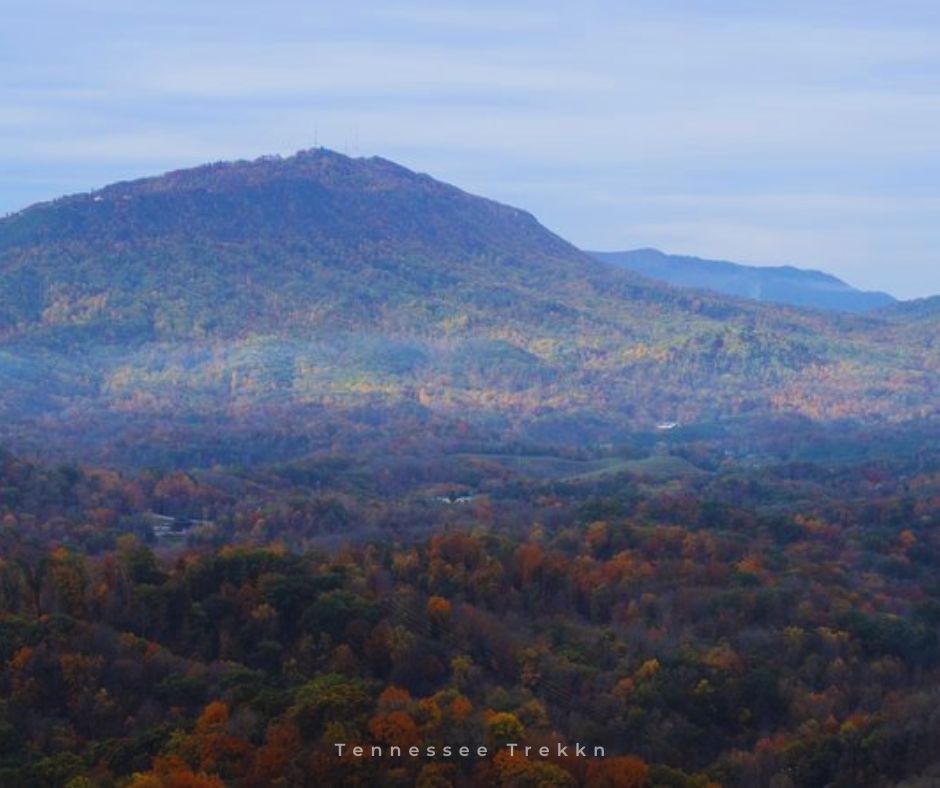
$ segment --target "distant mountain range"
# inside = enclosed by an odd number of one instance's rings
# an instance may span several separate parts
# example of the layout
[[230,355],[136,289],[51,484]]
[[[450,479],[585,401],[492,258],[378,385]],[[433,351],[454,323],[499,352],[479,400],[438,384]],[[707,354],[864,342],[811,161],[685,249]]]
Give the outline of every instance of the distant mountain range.
[[896,304],[896,299],[887,293],[860,291],[834,276],[818,271],[801,269],[790,266],[767,267],[749,266],[730,262],[667,254],[655,249],[647,248],[621,252],[591,252],[596,259],[675,286],[702,289],[762,301],[810,308],[862,313]]
[[815,418],[901,419],[930,415],[937,409],[932,377],[939,351],[921,339],[904,314],[865,316],[807,311],[670,286],[598,260],[545,229],[528,213],[475,196],[380,158],[357,159],[318,148],[292,156],[207,165],[38,204],[0,221],[0,437],[37,451],[66,449],[139,461],[230,462],[297,454],[342,443],[468,441],[476,437],[549,443],[610,442],[663,421],[689,422],[794,411]]

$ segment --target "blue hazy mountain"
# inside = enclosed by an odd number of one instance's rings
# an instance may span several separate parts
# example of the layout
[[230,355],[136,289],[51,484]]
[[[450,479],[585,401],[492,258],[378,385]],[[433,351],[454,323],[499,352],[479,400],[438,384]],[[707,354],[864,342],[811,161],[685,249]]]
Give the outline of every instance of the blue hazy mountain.
[[818,271],[801,269],[790,266],[762,267],[743,265],[730,262],[667,254],[658,250],[648,248],[621,252],[592,252],[595,258],[608,263],[675,286],[702,289],[761,301],[828,310],[852,312],[865,312],[889,306],[897,301],[888,293],[860,291],[834,276]]

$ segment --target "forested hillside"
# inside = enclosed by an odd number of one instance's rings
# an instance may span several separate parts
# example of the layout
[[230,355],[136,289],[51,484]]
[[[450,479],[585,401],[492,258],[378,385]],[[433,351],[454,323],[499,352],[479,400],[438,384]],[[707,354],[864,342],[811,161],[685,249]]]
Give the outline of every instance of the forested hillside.
[[413,434],[415,425],[443,439],[455,433],[555,445],[603,441],[664,421],[709,422],[746,415],[796,413],[819,419],[857,418],[897,421],[935,414],[937,348],[923,340],[903,312],[874,316],[826,315],[668,287],[598,262],[554,235],[524,212],[471,195],[381,159],[355,159],[317,148],[291,157],[209,165],[36,205],[0,221],[0,373],[4,438],[23,450],[113,462],[205,464],[297,457],[342,441],[389,442]]

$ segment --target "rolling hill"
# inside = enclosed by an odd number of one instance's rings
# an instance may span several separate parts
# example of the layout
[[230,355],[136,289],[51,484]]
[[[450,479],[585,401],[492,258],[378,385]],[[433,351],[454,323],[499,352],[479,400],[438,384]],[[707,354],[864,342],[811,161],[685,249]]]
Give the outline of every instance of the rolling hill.
[[342,445],[522,440],[539,443],[608,442],[662,420],[697,421],[784,411],[824,418],[912,419],[933,413],[934,349],[915,343],[898,348],[904,325],[887,318],[811,312],[672,287],[600,262],[547,230],[526,212],[472,195],[380,158],[354,159],[316,148],[290,157],[210,164],[35,205],[0,221],[0,369],[4,439],[19,447],[140,462],[250,462]]
[[867,312],[895,304],[895,299],[886,293],[860,291],[831,275],[818,271],[801,269],[790,266],[765,267],[749,266],[729,262],[667,254],[655,249],[639,249],[625,252],[591,252],[596,259],[679,287],[703,289],[756,300],[819,309],[852,312]]

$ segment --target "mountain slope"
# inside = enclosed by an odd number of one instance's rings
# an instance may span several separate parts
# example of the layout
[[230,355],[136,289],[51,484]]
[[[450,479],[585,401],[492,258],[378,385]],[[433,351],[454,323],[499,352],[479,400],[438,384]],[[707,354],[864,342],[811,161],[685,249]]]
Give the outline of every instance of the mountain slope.
[[[318,149],[291,158],[214,165],[125,184],[35,207],[0,222],[0,329],[8,335],[52,335],[62,326],[92,326],[118,338],[175,339],[358,326],[389,328],[399,323],[414,326],[450,316],[442,304],[455,301],[487,307],[493,294],[479,292],[497,267],[501,286],[526,288],[539,277],[573,288],[589,267],[582,255],[523,212],[477,198],[382,160],[356,161]],[[417,300],[427,315],[411,309]]]
[[591,252],[597,259],[676,286],[703,289],[756,300],[804,307],[851,312],[865,312],[892,305],[896,300],[886,293],[860,291],[833,276],[817,271],[800,269],[789,266],[777,267],[759,267],[687,256],[669,255],[654,249],[640,249],[626,252]]
[[33,450],[72,450],[153,463],[189,454],[185,462],[252,461],[336,446],[467,441],[608,442],[664,419],[687,421],[780,411],[889,418],[922,415],[930,400],[923,346],[909,358],[899,352],[882,319],[812,313],[671,287],[597,261],[553,234],[525,212],[476,197],[382,159],[352,159],[319,148],[290,157],[207,165],[40,204],[0,221],[0,370],[7,385],[0,397],[0,436]]

